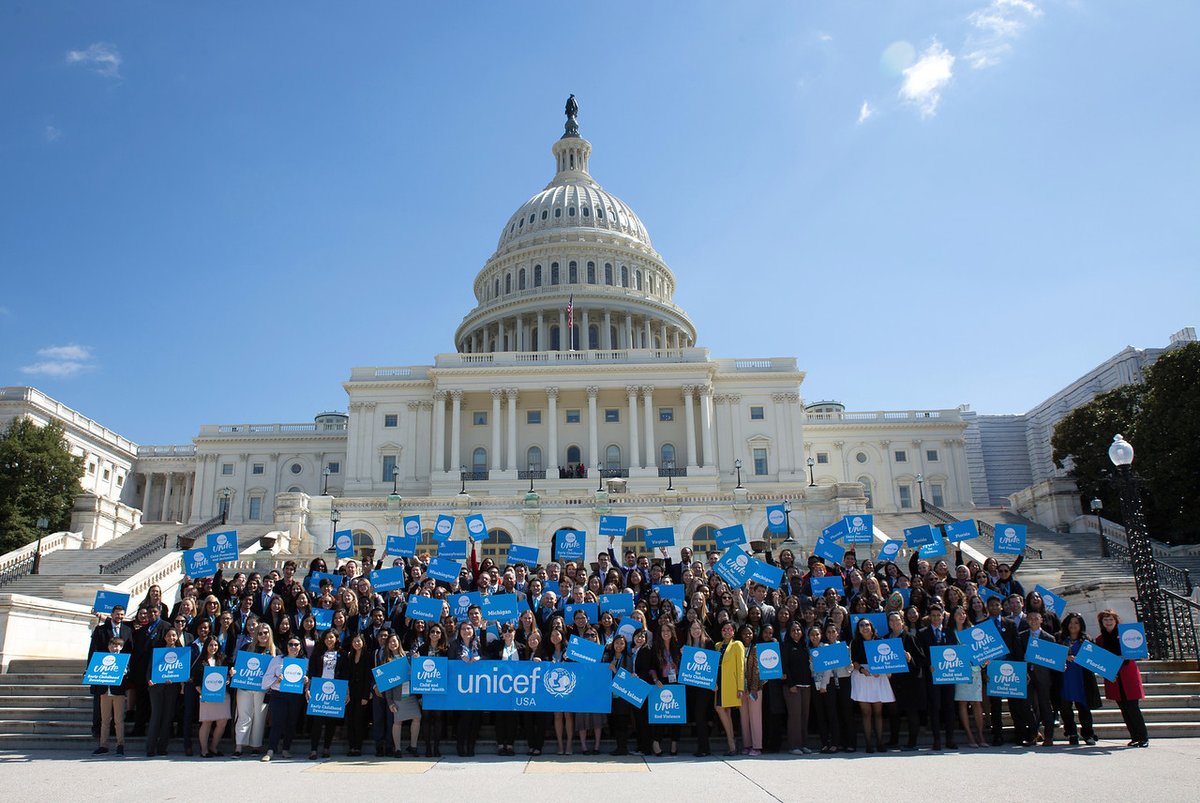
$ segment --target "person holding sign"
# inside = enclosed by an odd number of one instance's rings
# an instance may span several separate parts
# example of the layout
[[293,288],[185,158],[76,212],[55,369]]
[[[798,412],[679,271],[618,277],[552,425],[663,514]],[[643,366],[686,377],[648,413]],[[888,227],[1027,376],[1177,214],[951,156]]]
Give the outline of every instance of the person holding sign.
[[[929,702],[929,723],[933,738],[933,750],[942,750],[943,741],[954,748],[955,684],[934,684],[933,665],[939,658],[941,649],[955,643],[955,638],[945,625],[943,608],[940,604],[934,603],[929,606],[928,626],[918,630],[916,642],[924,676],[925,693]],[[980,728],[982,731],[982,715],[980,711]]]
[[[714,707],[714,694],[713,690],[687,684],[685,694],[688,715],[693,718],[697,742],[695,757],[704,757],[711,754],[710,748],[709,731],[711,712]],[[704,621],[700,618],[689,621],[685,645],[699,649],[712,650],[713,644],[708,636]]]
[[887,638],[901,640],[908,671],[891,674],[889,680],[896,700],[890,707],[890,737],[887,747],[898,748],[901,717],[905,720],[907,728],[907,740],[904,748],[906,752],[916,750],[919,728],[921,704],[925,699],[921,665],[918,661],[919,651],[915,641],[904,627],[904,615],[899,611],[892,611],[888,616],[889,631]]
[[[464,621],[458,625],[457,638],[451,641],[448,656],[450,660],[459,660],[469,664],[482,660],[483,643],[474,626],[469,622]],[[458,756],[463,757],[473,757],[481,723],[481,715],[480,711],[467,710],[459,712],[456,730]]]
[[[822,740],[821,753],[833,753],[839,750],[850,753],[855,751],[855,739],[850,692],[851,666],[848,662],[845,666],[819,670],[814,669],[814,686],[818,694],[817,718]],[[825,625],[823,642],[820,629],[814,626],[809,632],[810,657],[814,649],[839,644],[841,639],[841,626],[831,620]]]
[[788,741],[791,755],[806,755],[812,752],[807,746],[808,726],[813,680],[813,675],[804,622],[797,619],[790,622],[786,637],[781,644],[781,653],[783,696],[787,714]]
[[206,701],[202,687],[206,679],[205,668],[224,668],[227,681],[229,664],[226,657],[221,651],[221,642],[214,636],[210,636],[204,641],[199,660],[194,664],[191,682],[200,698],[198,715],[200,758],[222,756],[219,746],[230,716],[230,704],[227,689],[223,681],[220,687],[221,698],[219,702]]
[[[311,683],[317,680],[344,680],[345,665],[340,661],[338,635],[334,630],[326,630],[309,660],[308,675]],[[335,728],[340,721],[332,717],[316,716],[310,718],[311,735],[309,760],[317,760],[317,746],[323,742],[323,757],[329,758]]]
[[[410,651],[410,658],[422,657],[448,658],[448,643],[443,625],[439,623],[433,623],[429,626],[426,640],[418,647]],[[425,711],[423,726],[425,750],[425,758],[440,757],[440,744],[443,716],[441,711]],[[393,743],[398,749],[399,743],[393,737]],[[535,632],[531,639],[536,639],[540,636]],[[411,711],[400,711],[396,713],[411,713]]]
[[[267,715],[265,693],[260,690],[238,688],[236,697],[237,717],[235,725],[235,750],[233,754],[235,758],[242,756],[244,749],[248,748],[256,754],[261,748]],[[274,657],[277,652],[271,629],[267,624],[259,624],[253,632],[254,636],[250,643],[241,647],[238,651]]]
[[[1148,732],[1139,702],[1144,696],[1142,680],[1137,664],[1132,660],[1124,660],[1114,681],[1105,680],[1105,698],[1116,702],[1131,738],[1127,746],[1149,747]],[[1112,609],[1104,609],[1097,615],[1100,631],[1094,643],[1116,655],[1121,655],[1121,644],[1118,627],[1120,623],[1119,615]]]
[[[291,758],[290,749],[304,709],[304,694],[287,692],[281,689],[284,678],[285,659],[304,660],[303,645],[298,636],[291,636],[285,643],[285,653],[273,657],[264,675],[262,686],[266,694],[270,715],[270,728],[267,743],[268,748],[261,760],[268,763],[280,750],[283,758]],[[306,675],[302,681],[306,690],[309,682]]]
[[882,704],[896,702],[888,676],[871,673],[866,652],[866,642],[877,639],[874,623],[864,617],[858,621],[851,647],[852,668],[851,683],[851,699],[858,702],[863,722],[866,752],[875,754],[882,736]]
[[1083,738],[1087,745],[1094,746],[1097,742],[1094,730],[1092,710],[1100,708],[1102,704],[1094,674],[1074,660],[1084,642],[1088,639],[1085,622],[1080,614],[1072,612],[1065,615],[1061,627],[1062,642],[1068,649],[1066,669],[1061,678],[1060,709],[1064,733],[1071,745],[1079,745],[1079,739],[1073,709],[1077,710]]
[[727,748],[726,757],[737,756],[737,751],[733,731],[731,709],[741,707],[745,691],[745,651],[743,643],[735,638],[735,626],[731,621],[725,621],[721,626],[721,634],[722,640],[717,649],[721,656],[717,680],[715,708],[727,740]]
[[366,649],[366,643],[362,634],[357,633],[349,639],[349,648],[343,657],[345,664],[343,674],[348,683],[348,695],[345,720],[346,732],[349,748],[348,755],[352,757],[361,756],[370,716],[370,706],[373,687],[373,677],[371,671],[374,667],[373,652]]
[[744,688],[739,694],[741,702],[739,719],[741,728],[744,755],[758,756],[762,753],[763,713],[763,684],[760,677],[758,662],[757,649],[754,643],[754,627],[744,624],[737,635],[742,644],[745,656],[745,664],[743,674]]
[[[177,703],[180,697],[181,682],[177,681],[155,680],[159,668],[156,650],[147,668],[147,676],[150,716],[146,740],[146,757],[166,756],[168,744]],[[181,671],[186,673],[190,661],[185,664],[185,659],[190,657],[190,651],[179,644],[179,631],[171,627],[162,632],[162,642],[168,656],[177,649],[177,662]]]
[[[984,732],[982,671],[979,666],[971,664],[971,683],[954,684],[954,698],[958,704],[959,717],[965,733],[969,747],[984,747],[986,743]],[[963,632],[971,626],[966,610],[960,606],[952,610],[950,617],[950,628],[955,638],[953,643],[964,644]],[[976,729],[972,732],[971,717],[972,713]],[[951,743],[950,748],[955,749]]]
[[[125,730],[124,723],[126,695],[125,687],[127,682],[127,675],[119,685],[92,685],[89,692],[100,701],[100,719],[99,744],[93,755],[108,754],[108,737],[110,728],[114,728],[116,737],[116,755],[124,755]],[[121,638],[113,636],[108,640],[106,651],[96,651],[117,654],[124,652],[125,643]]]
[[[391,720],[391,737],[394,748],[393,757],[400,758],[404,755],[403,740],[403,728],[405,721],[410,723],[409,747],[406,752],[413,756],[418,755],[417,745],[421,730],[422,712],[418,698],[411,693],[411,681],[406,681],[387,690],[382,693],[388,716]],[[383,652],[382,665],[406,656],[398,636],[392,633],[389,637]],[[434,747],[427,732],[425,739],[426,757],[433,757]]]
[[[1043,736],[1042,746],[1052,746],[1054,742],[1055,709],[1052,703],[1052,687],[1057,679],[1051,674],[1054,670],[1032,662],[1028,667],[1028,696],[1025,702],[1025,711],[1023,717],[1026,727],[1024,745],[1030,746],[1034,745],[1038,722],[1040,722]],[[1028,627],[1019,633],[1018,640],[1019,649],[1017,654],[1024,660],[1032,640],[1054,643],[1058,642],[1052,635],[1042,629],[1043,617],[1041,612],[1036,610],[1026,613],[1025,618]]]

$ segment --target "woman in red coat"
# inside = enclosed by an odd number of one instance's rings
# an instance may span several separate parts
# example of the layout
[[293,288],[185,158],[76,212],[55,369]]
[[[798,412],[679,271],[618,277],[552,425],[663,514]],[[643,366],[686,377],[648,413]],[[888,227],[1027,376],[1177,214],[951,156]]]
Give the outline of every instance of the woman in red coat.
[[[1122,664],[1115,681],[1105,681],[1105,697],[1116,702],[1131,737],[1128,746],[1149,747],[1148,731],[1138,702],[1145,697],[1139,669],[1134,660],[1125,660]],[[1118,631],[1119,617],[1114,610],[1106,609],[1099,612],[1098,617],[1100,632],[1096,639],[1098,645],[1117,655],[1121,655],[1121,645]]]

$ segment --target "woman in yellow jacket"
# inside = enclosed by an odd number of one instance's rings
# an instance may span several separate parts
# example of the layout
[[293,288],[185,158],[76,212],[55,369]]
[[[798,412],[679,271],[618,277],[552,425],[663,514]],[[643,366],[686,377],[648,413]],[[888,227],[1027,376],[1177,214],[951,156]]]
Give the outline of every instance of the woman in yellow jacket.
[[731,708],[741,708],[742,697],[745,693],[745,646],[735,638],[735,625],[727,620],[721,627],[721,641],[717,648],[721,655],[715,699],[716,712],[725,734],[728,748],[726,756],[736,756],[737,753],[733,730]]

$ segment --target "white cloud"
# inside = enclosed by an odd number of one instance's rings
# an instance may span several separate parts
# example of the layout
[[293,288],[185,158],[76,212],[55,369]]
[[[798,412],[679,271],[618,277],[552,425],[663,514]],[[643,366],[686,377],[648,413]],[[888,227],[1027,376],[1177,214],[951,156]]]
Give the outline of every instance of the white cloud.
[[823,32],[819,32],[817,36],[818,40],[822,42],[829,42],[833,40],[833,35]]
[[73,376],[85,370],[88,366],[82,363],[71,361],[45,361],[21,367],[21,372],[25,374],[48,376],[58,378],[65,378]]
[[61,346],[51,346],[37,350],[37,356],[43,360],[20,368],[22,373],[60,378],[70,377],[95,367],[92,362],[93,353],[90,347],[72,344]]
[[86,361],[91,359],[92,351],[90,347],[73,344],[69,344],[64,346],[55,346],[39,349],[37,353],[38,356],[58,360],[73,360]]
[[870,105],[868,101],[864,100],[860,108],[857,120],[857,124],[861,125],[873,116],[874,110]]
[[924,118],[935,114],[943,88],[952,80],[955,57],[935,39],[915,63],[903,71],[903,81],[899,94],[903,100],[916,106]]
[[46,125],[44,131],[44,137],[46,142],[54,142],[60,139],[62,135],[62,131],[53,125]]
[[1010,53],[1012,49],[1010,42],[1021,34],[1030,20],[1043,16],[1043,11],[1030,0],[991,0],[988,5],[973,12],[966,18],[975,31],[966,39],[965,58],[974,69],[982,69],[994,66]]
[[105,77],[114,78],[119,78],[122,57],[115,45],[102,42],[92,43],[86,50],[72,50],[67,52],[65,61],[69,64],[80,64]]

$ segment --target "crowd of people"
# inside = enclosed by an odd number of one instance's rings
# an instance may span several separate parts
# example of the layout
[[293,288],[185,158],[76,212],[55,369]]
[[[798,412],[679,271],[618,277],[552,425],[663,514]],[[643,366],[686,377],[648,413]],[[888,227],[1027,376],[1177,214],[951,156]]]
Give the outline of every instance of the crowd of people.
[[[347,559],[330,574],[324,558],[313,559],[304,578],[293,560],[278,570],[183,580],[178,602],[168,608],[154,586],[128,618],[120,606],[98,619],[89,652],[129,652],[128,670],[119,686],[93,686],[96,754],[108,753],[111,733],[123,755],[127,717],[135,736],[145,735],[146,756],[165,755],[177,735],[187,756],[289,758],[296,753],[329,758],[340,729],[348,755],[437,757],[451,738],[458,756],[473,756],[485,720],[493,727],[498,755],[543,755],[599,754],[676,755],[683,737],[693,740],[695,756],[742,754],[915,750],[926,732],[935,751],[1002,745],[1054,746],[1059,725],[1068,744],[1096,744],[1092,712],[1103,705],[1096,677],[1074,658],[1087,641],[1120,655],[1117,612],[1102,610],[1092,628],[1077,612],[1056,616],[1036,590],[1027,593],[1015,576],[1021,562],[924,560],[914,553],[908,563],[858,561],[852,548],[839,565],[814,557],[799,565],[788,548],[764,557],[784,571],[780,587],[730,587],[714,569],[720,552],[698,558],[685,546],[676,562],[664,548],[654,559],[628,550],[618,557],[612,538],[593,563],[553,559],[537,566],[479,561],[473,541],[456,583],[428,577],[428,554],[388,562],[405,568],[407,587],[380,593],[372,588],[368,568]],[[614,695],[609,713],[426,711],[407,683],[380,692],[371,670],[398,657],[439,656],[455,661],[564,661],[571,636],[602,645],[604,663],[656,685],[678,682],[684,645],[719,652],[716,689],[686,686],[687,725],[650,723],[647,712]],[[988,697],[980,666],[973,667],[970,683],[934,684],[931,656],[935,648],[957,644],[960,630],[993,620],[1007,653],[992,659],[1022,661],[1032,639],[1057,642],[1069,648],[1065,673],[1030,665],[1026,697]],[[408,600],[417,595],[445,599],[467,591],[519,595],[528,603],[515,622],[488,622],[477,604],[456,618],[448,601],[437,623],[407,617]],[[319,678],[347,680],[349,693],[343,718],[306,715],[306,696],[281,689],[286,657],[307,661],[306,685]],[[268,664],[260,689],[228,689],[220,702],[201,701],[201,685],[208,667],[233,667],[239,652],[261,653]],[[1143,691],[1137,663],[1126,659],[1114,681],[1103,682],[1104,697],[1118,706],[1134,747],[1150,743],[1139,704]],[[188,681],[153,683],[152,650],[163,646],[188,648],[191,665]],[[877,638],[901,639],[907,672],[874,675],[868,666],[866,643]],[[633,595],[632,613],[566,616],[566,606],[620,593]],[[814,671],[812,650],[846,642],[852,658],[849,666]],[[762,679],[757,652],[766,643],[778,644],[783,678]],[[853,614],[885,614],[886,633],[864,617],[852,628]],[[318,628],[317,609],[333,610],[329,628]],[[842,587],[813,592],[828,577],[840,577]],[[683,586],[681,598],[662,587]]]

